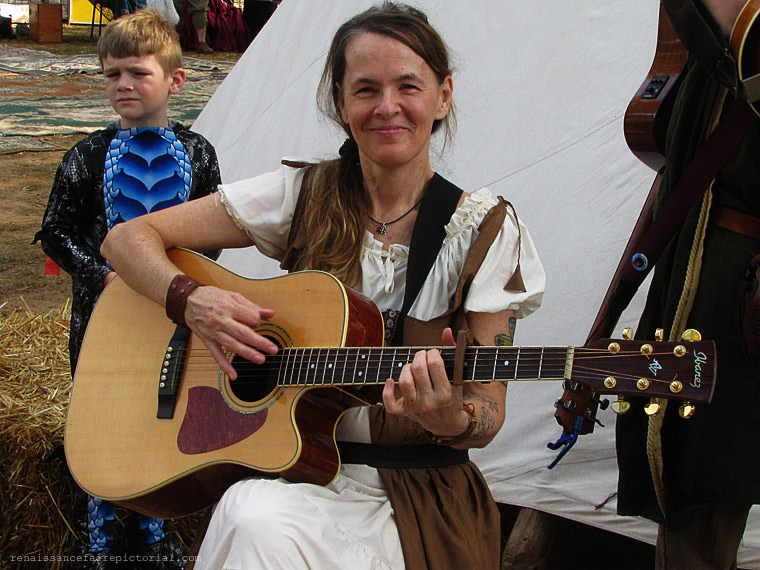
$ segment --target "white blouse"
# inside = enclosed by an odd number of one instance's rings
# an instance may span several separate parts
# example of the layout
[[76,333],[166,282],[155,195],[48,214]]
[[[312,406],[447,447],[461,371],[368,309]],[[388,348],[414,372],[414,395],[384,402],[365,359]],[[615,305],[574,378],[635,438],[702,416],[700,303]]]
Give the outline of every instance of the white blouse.
[[[545,284],[545,274],[534,245],[526,227],[516,218],[512,209],[508,207],[507,216],[472,283],[467,297],[464,301],[464,310],[470,312],[496,312],[507,309],[513,310],[518,318],[526,317],[540,306]],[[219,187],[221,198],[234,222],[248,234],[262,253],[279,261],[285,255],[290,226],[305,170],[283,165],[279,170]],[[438,256],[409,313],[411,317],[426,321],[447,312],[468,252],[478,233],[478,227],[488,211],[497,201],[488,189],[484,188],[469,195],[457,209],[445,229],[445,237]],[[362,275],[361,292],[373,300],[381,310],[400,309],[403,302],[409,246],[392,243],[386,251],[370,232],[366,232],[360,256]],[[507,287],[518,266],[525,289],[512,289]]]

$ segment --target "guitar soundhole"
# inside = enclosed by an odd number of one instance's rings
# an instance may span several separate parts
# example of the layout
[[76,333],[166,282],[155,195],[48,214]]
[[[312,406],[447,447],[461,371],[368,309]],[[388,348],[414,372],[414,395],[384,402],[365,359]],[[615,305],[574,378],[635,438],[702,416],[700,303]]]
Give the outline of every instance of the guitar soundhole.
[[238,399],[244,402],[256,402],[264,399],[277,388],[277,374],[278,368],[272,361],[277,358],[268,357],[264,364],[260,365],[255,364],[239,356],[235,355],[230,362],[237,372],[238,376],[236,380],[229,382],[230,390]]

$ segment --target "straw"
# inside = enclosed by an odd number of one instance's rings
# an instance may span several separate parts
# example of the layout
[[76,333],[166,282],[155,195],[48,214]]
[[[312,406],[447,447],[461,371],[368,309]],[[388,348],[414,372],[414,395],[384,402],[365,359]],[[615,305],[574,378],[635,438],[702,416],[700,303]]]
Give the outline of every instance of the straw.
[[[61,309],[44,313],[33,313],[25,303],[23,310],[14,310],[9,314],[0,314],[0,568],[17,569],[36,567],[56,570],[76,567],[69,559],[82,552],[85,536],[83,524],[86,496],[72,479],[66,466],[62,449],[67,407],[72,383],[69,370],[68,339],[70,309],[68,300]],[[200,515],[172,522],[172,539],[187,549],[194,538],[200,523]],[[119,508],[114,533],[123,535],[129,512]]]

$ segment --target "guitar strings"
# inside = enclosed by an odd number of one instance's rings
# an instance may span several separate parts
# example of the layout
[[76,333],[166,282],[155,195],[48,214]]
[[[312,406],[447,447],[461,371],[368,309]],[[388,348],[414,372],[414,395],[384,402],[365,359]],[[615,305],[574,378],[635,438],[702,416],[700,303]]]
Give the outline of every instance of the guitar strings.
[[[359,348],[300,347],[282,349],[275,355],[267,355],[265,363],[260,365],[250,362],[254,366],[265,366],[273,361],[292,360],[296,362],[300,361],[331,362],[345,362],[359,359],[363,362],[380,363],[396,360],[388,352],[376,355],[370,353],[365,355],[361,354],[375,349]],[[544,362],[568,362],[568,353],[564,350],[552,350],[535,355],[528,354],[517,354],[513,356],[517,361],[517,365]],[[572,362],[603,359],[620,360],[626,358],[642,358],[641,353],[635,351],[610,354],[604,351],[589,354],[585,354],[576,349],[572,356]],[[501,348],[481,348],[478,354],[467,360],[468,363],[484,360],[493,359],[498,356],[498,360],[513,358],[508,354],[498,355]],[[196,360],[205,360],[216,362],[212,354],[203,348],[190,350],[185,348],[185,354]],[[403,359],[411,362],[413,356],[419,349],[414,348],[406,350],[406,354],[402,354]],[[668,352],[650,354],[648,359],[673,355]],[[453,356],[450,352],[444,352],[444,360]],[[341,351],[333,355],[328,353],[335,350]],[[382,352],[388,349],[377,348]],[[396,351],[397,357],[400,351]]]
[[[283,385],[319,385],[318,379],[322,378],[324,384],[382,384],[388,376],[380,365],[388,361],[390,353],[402,353],[409,358],[420,348],[414,347],[391,348],[387,347],[368,348],[364,347],[288,347],[281,350],[277,355],[267,356],[265,363],[260,365],[241,359],[234,363],[240,377],[253,373],[266,376],[274,374],[278,378],[283,364],[289,365],[291,373],[286,376],[315,376],[315,381],[308,383],[286,383]],[[473,360],[486,360],[487,364],[479,363],[482,368],[498,368],[497,364],[489,361],[496,353],[508,350],[518,358],[518,376],[509,378],[498,378],[499,381],[564,380],[564,368],[567,363],[567,347],[477,347]],[[587,377],[603,378],[613,376],[621,380],[642,378],[658,384],[667,384],[676,378],[662,379],[650,376],[587,367],[580,363],[584,360],[642,358],[640,351],[623,351],[613,355],[604,349],[588,348],[575,348],[571,367],[574,372],[584,372]],[[206,349],[185,350],[195,360],[187,365],[186,374],[206,370],[220,370],[213,357]],[[550,371],[555,368],[563,373],[557,376],[519,377],[519,366],[541,363],[541,368]],[[314,369],[334,364],[332,376],[361,373],[365,377],[335,382],[324,382],[331,372],[319,373]],[[651,353],[648,358],[673,355],[668,351]],[[236,382],[241,385],[259,382],[240,378]],[[326,351],[337,351],[341,358],[335,359]],[[355,360],[361,353],[370,351],[365,359]],[[383,353],[373,357],[371,350],[377,350]],[[441,347],[447,353],[453,351],[452,347]],[[305,371],[301,368],[294,370],[305,364],[311,367]],[[206,353],[199,357],[194,355],[199,352]],[[487,381],[487,377],[476,380]],[[306,361],[305,353],[310,353]],[[374,374],[376,380],[371,379]]]

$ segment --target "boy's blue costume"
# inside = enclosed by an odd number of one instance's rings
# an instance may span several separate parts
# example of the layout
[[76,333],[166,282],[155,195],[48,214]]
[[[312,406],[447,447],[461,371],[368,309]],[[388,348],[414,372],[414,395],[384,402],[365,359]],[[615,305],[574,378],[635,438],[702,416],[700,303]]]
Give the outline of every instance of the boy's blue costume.
[[[221,181],[215,150],[205,138],[175,123],[172,128],[154,129],[120,129],[115,124],[96,132],[81,141],[65,154],[57,171],[41,229],[36,236],[46,254],[72,276],[73,292],[69,347],[72,373],[75,369],[83,335],[96,299],[102,291],[104,278],[112,270],[100,253],[100,246],[108,230],[117,223],[144,213],[211,194]],[[152,150],[162,146],[163,158]],[[152,145],[144,143],[153,138]],[[148,166],[152,173],[147,176]]]
[[110,143],[105,165],[103,183],[106,214],[109,229],[120,222],[187,201],[192,183],[192,170],[183,146],[171,129],[162,128],[120,129]]

